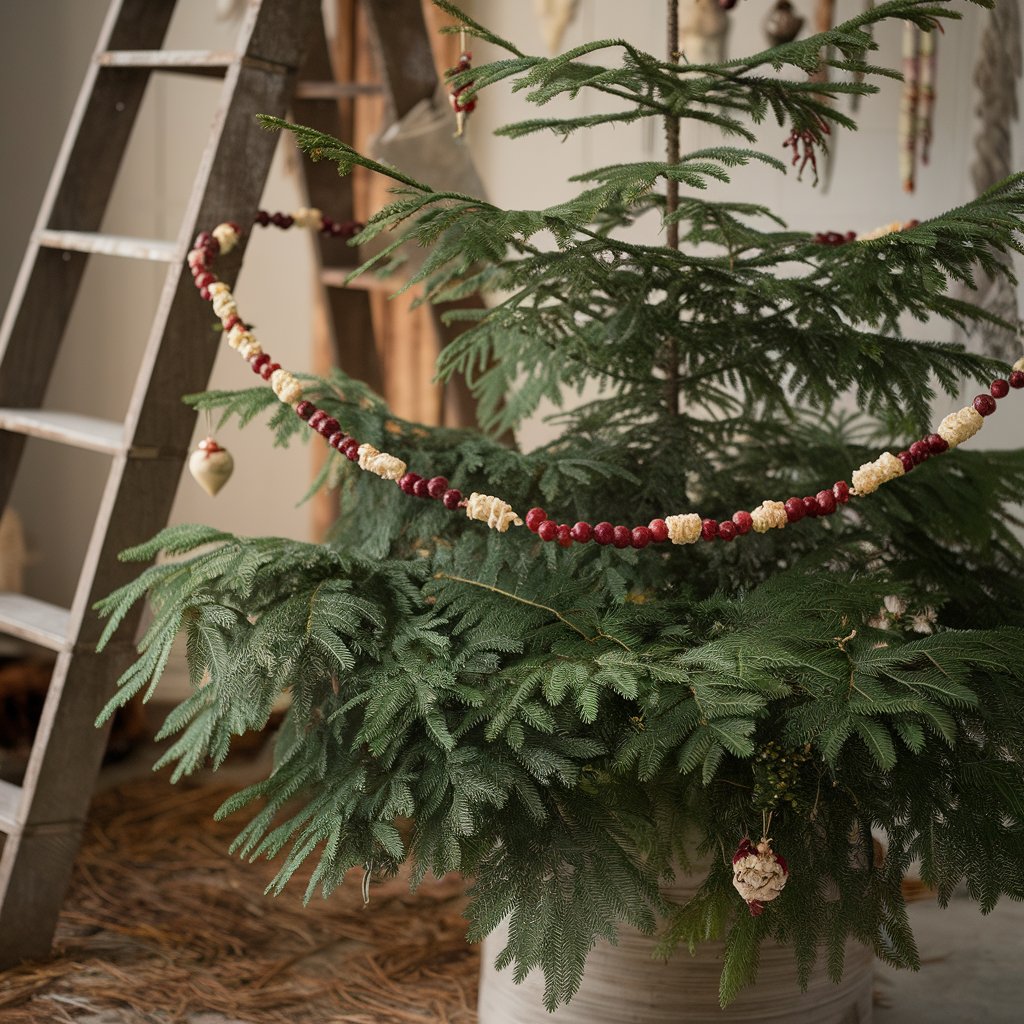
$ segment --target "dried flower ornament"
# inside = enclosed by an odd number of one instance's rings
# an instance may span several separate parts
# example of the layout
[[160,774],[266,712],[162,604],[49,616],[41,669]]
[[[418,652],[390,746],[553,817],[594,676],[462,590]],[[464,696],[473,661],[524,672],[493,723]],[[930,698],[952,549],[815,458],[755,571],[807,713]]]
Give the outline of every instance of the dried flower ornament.
[[788,866],[784,858],[772,850],[770,837],[764,836],[756,845],[748,837],[744,837],[732,859],[734,887],[747,904],[751,916],[759,916],[763,913],[765,905],[779,897],[788,879]]

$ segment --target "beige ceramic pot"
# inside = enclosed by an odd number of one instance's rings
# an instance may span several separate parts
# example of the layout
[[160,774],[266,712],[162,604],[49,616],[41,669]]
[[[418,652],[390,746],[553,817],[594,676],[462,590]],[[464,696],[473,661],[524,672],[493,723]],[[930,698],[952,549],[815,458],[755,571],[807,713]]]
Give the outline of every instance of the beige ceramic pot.
[[[870,1024],[872,1012],[873,953],[854,942],[847,945],[845,977],[838,986],[827,977],[823,957],[819,957],[806,991],[800,992],[793,950],[771,943],[762,944],[757,984],[743,991],[725,1011],[719,1007],[718,994],[724,943],[704,943],[691,958],[683,947],[667,962],[651,959],[655,940],[624,926],[620,931],[618,947],[602,942],[590,953],[582,986],[571,1002],[551,1015],[543,1007],[543,976],[534,970],[521,985],[514,984],[512,968],[497,973],[492,965],[508,939],[504,924],[483,941],[478,1024],[691,1024],[767,1024]],[[700,886],[701,876],[679,876],[666,895],[682,903]]]

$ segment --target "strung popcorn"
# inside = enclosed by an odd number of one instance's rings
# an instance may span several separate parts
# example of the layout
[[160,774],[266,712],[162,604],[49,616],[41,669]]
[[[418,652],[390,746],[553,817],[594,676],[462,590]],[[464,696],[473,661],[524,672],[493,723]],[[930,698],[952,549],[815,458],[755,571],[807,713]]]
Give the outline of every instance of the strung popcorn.
[[215,227],[211,233],[219,244],[221,254],[228,254],[237,244],[240,237],[238,226],[230,222],[226,222]]
[[972,406],[967,406],[946,416],[941,422],[936,432],[940,436],[948,443],[949,447],[955,447],[975,435],[982,428],[984,421],[983,416]]
[[861,234],[857,236],[857,241],[865,241],[880,238],[893,233],[904,231],[917,226],[920,222],[916,220],[910,220],[905,222],[895,221],[875,229],[869,232]]
[[781,529],[785,527],[788,521],[785,504],[779,501],[771,500],[764,500],[760,506],[751,512],[752,525],[755,532],[764,533],[771,529]]
[[300,207],[293,215],[294,224],[299,227],[320,229],[323,222],[322,212],[318,209],[314,208]]
[[851,477],[852,488],[851,493],[863,496],[874,492],[882,484],[890,480],[903,475],[905,471],[903,463],[900,459],[888,452],[884,452],[880,457],[872,462],[863,464],[859,469],[854,471]]
[[229,291],[218,294],[213,297],[212,305],[214,312],[219,318],[223,320],[233,315],[237,315],[238,308],[233,296]]
[[271,374],[270,383],[274,392],[283,403],[293,405],[302,398],[302,386],[290,372],[282,369],[277,369]]
[[788,867],[784,858],[771,850],[771,840],[765,836],[755,846],[747,836],[743,839],[733,857],[733,886],[747,904],[752,916],[761,916],[765,904],[777,898],[784,888],[788,878]]
[[466,514],[469,518],[484,522],[491,528],[503,533],[513,524],[517,526],[522,525],[522,520],[518,517],[509,504],[496,497],[473,492],[470,496],[466,505]]
[[358,447],[358,464],[361,469],[371,472],[387,480],[397,480],[404,475],[407,469],[406,463],[396,457],[385,452],[381,452],[371,444],[365,443]]
[[700,538],[702,525],[701,518],[696,512],[682,515],[667,516],[664,521],[667,528],[670,541],[674,544],[686,544],[693,543]]

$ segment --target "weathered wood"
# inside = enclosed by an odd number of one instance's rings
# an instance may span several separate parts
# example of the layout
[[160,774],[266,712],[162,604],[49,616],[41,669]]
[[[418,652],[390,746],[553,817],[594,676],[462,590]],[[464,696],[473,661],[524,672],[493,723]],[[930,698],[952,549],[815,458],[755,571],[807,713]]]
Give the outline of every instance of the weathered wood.
[[180,245],[173,241],[139,238],[89,232],[43,230],[36,233],[35,239],[40,246],[53,249],[160,262],[179,262],[183,255]]
[[[40,209],[35,232],[51,229],[92,232],[99,229],[150,73],[145,70],[104,71],[94,62],[88,69]],[[36,407],[40,406],[86,264],[86,254],[45,248],[33,240],[28,247],[0,329],[0,406]],[[177,0],[114,0],[100,33],[99,50],[159,47],[162,42]],[[24,447],[24,436],[3,433],[0,437],[0,509],[6,506]]]
[[115,455],[125,449],[125,433],[124,424],[79,414],[41,409],[0,408],[0,429],[49,440],[81,448]]
[[[333,330],[337,363],[346,373],[363,381],[379,392],[383,390],[383,372],[375,345],[372,315],[367,296],[356,290],[334,290],[327,293],[329,323]],[[337,221],[354,218],[352,177],[339,178],[336,168],[327,161],[313,162],[304,159],[300,164],[310,204],[327,212]],[[292,115],[296,121],[340,138],[347,138],[338,103],[332,98],[303,98],[296,95],[292,104]],[[321,26],[316,26],[310,36],[300,78],[321,80],[333,76],[330,54]],[[321,265],[352,264],[359,256],[344,241],[318,236],[318,247]]]
[[348,277],[355,268],[351,266],[324,266],[320,273],[320,281],[325,287],[335,289],[350,289],[358,291],[375,292],[380,292],[391,295],[400,290],[404,283],[401,279],[393,277],[382,277],[370,272],[365,273],[349,282]]
[[419,102],[433,96],[438,86],[438,79],[420,0],[365,0],[363,8],[378,59],[377,64],[383,77],[392,120],[399,119]]
[[112,50],[99,53],[95,59],[99,66],[109,68],[144,68],[152,70],[178,72],[222,77],[238,56],[234,53],[219,51],[185,50],[176,51],[164,50]]
[[383,91],[383,87],[378,83],[315,81],[300,81],[296,87],[295,96],[298,100],[328,99],[333,100],[349,99],[358,97],[380,95]]
[[0,632],[19,637],[51,650],[62,651],[70,648],[70,612],[66,609],[25,595],[14,593],[0,593]]

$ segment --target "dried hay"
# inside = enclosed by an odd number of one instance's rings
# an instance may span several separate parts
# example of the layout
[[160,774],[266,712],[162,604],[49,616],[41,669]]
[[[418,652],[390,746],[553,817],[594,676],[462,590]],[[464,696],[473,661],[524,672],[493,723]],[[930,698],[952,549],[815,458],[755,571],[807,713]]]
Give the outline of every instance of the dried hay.
[[307,876],[297,877],[279,898],[261,895],[276,869],[265,862],[247,864],[225,852],[240,823],[212,821],[213,812],[232,790],[211,785],[170,787],[164,775],[120,787],[96,797],[56,937],[54,958],[0,973],[0,1018],[6,1024],[49,1024],[84,1020],[160,1024],[223,1020],[227,1024],[464,1024],[475,1021],[478,952],[466,943],[462,883],[456,876],[424,884],[412,895],[405,875],[372,886],[370,905],[362,906],[359,874],[330,899],[302,907],[301,898]]

